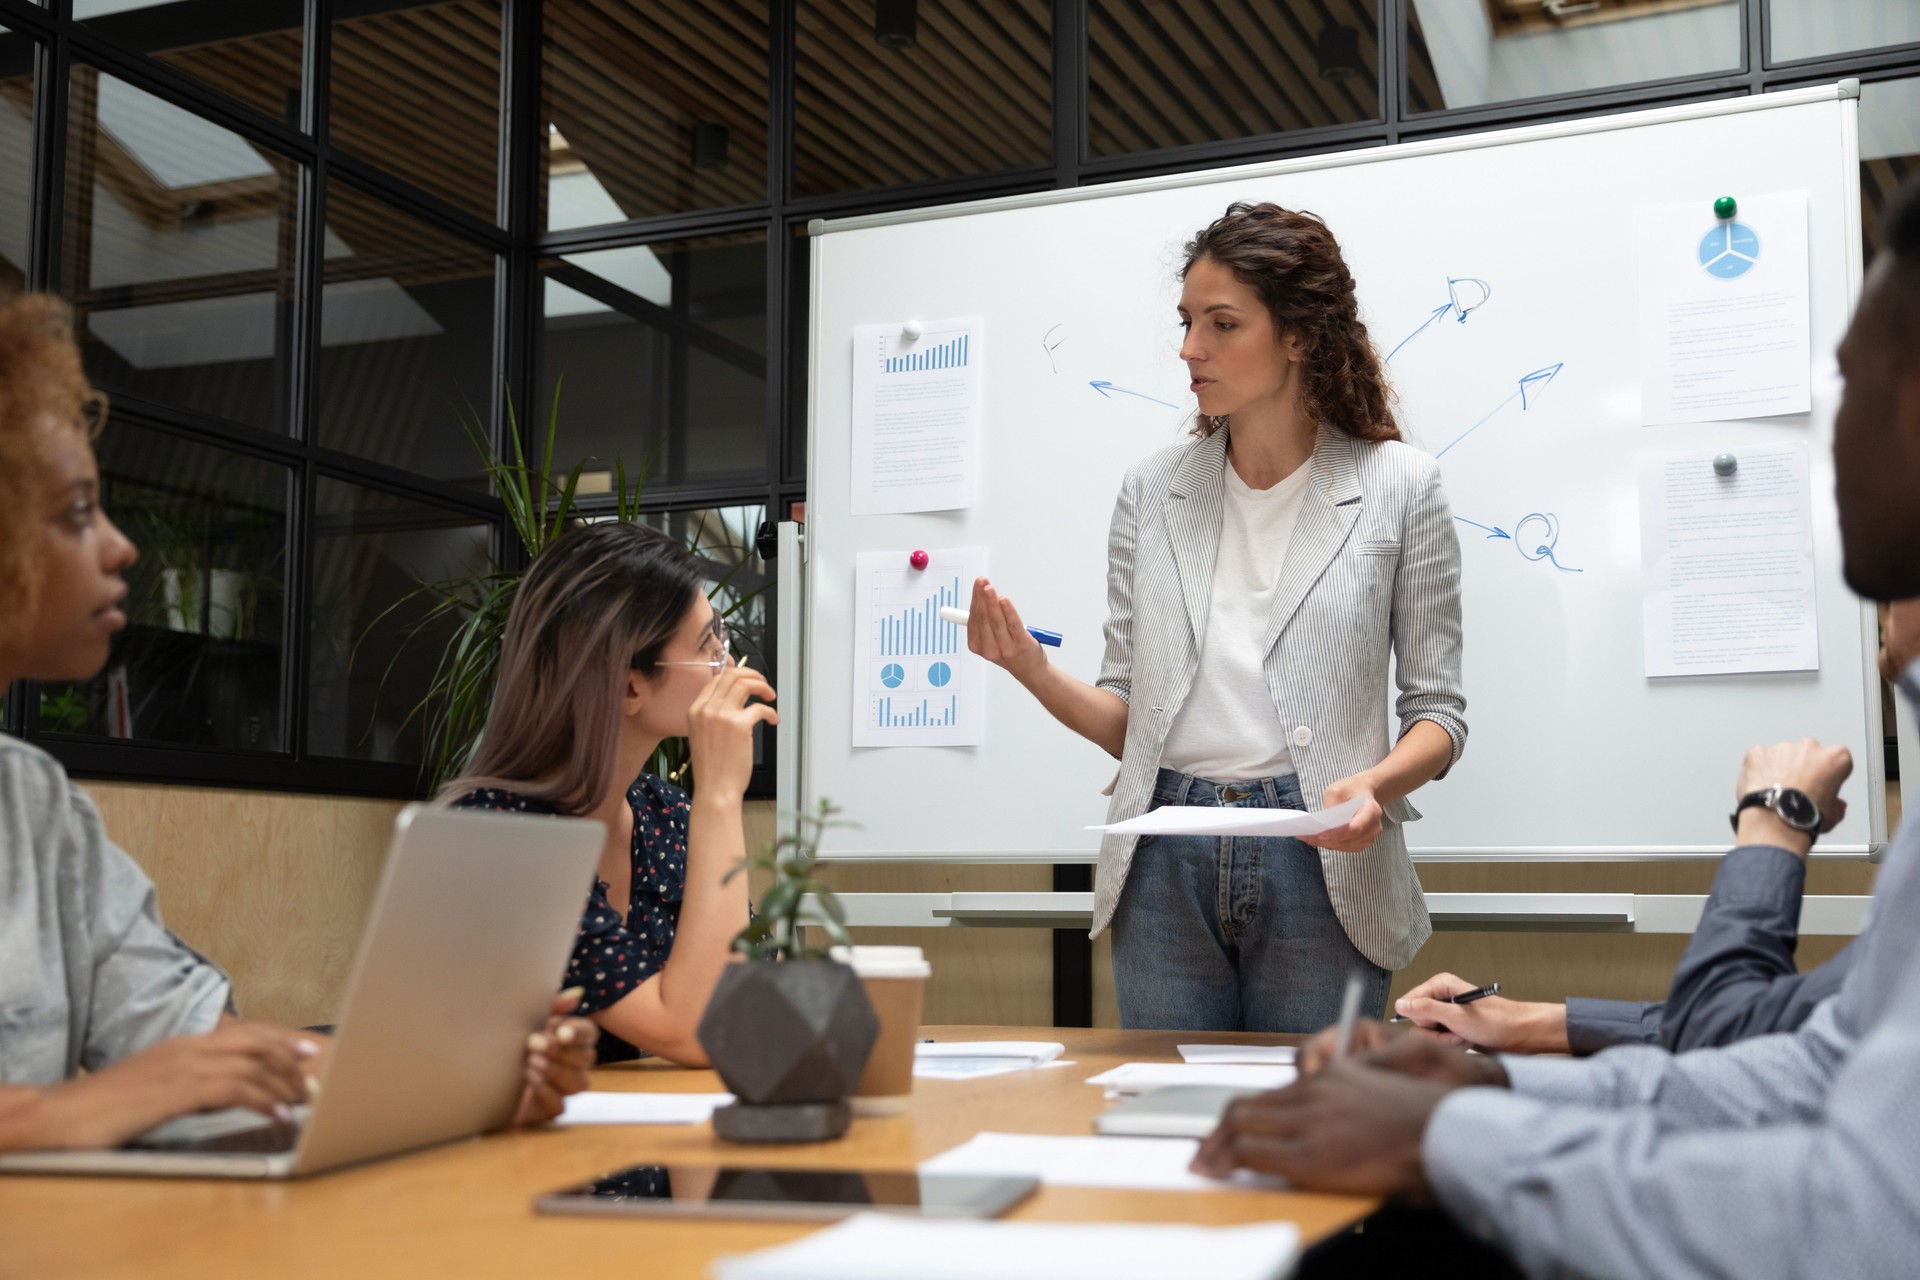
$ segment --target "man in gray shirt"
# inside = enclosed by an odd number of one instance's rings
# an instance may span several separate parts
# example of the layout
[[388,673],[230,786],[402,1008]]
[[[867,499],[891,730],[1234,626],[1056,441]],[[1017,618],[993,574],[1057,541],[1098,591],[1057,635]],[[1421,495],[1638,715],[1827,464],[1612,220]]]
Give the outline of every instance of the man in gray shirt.
[[[1213,1173],[1244,1166],[1282,1173],[1300,1186],[1433,1198],[1461,1227],[1506,1252],[1530,1275],[1687,1277],[1911,1276],[1920,1253],[1920,918],[1920,815],[1910,816],[1888,853],[1875,894],[1874,914],[1841,987],[1799,1030],[1676,1055],[1648,1046],[1624,1046],[1582,1061],[1473,1057],[1426,1039],[1406,1037],[1237,1107],[1202,1147],[1198,1167]],[[1838,357],[1847,383],[1833,442],[1848,585],[1866,597],[1890,601],[1920,594],[1920,182],[1920,179],[1904,186],[1885,219],[1885,244]],[[1920,705],[1920,663],[1901,672],[1901,695]]]

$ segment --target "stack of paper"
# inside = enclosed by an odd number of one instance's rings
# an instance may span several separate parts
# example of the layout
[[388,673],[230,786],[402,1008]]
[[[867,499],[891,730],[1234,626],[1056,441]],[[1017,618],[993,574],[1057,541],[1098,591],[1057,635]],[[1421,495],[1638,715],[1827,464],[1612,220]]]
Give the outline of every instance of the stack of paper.
[[1287,809],[1193,807],[1172,805],[1156,808],[1131,820],[1085,828],[1111,834],[1216,835],[1275,836],[1295,837],[1318,834],[1346,824],[1359,809],[1359,797],[1313,813]]
[[1297,1079],[1297,1069],[1290,1065],[1268,1065],[1225,1063],[1189,1063],[1128,1063],[1087,1079],[1088,1084],[1104,1086],[1111,1094],[1123,1096],[1174,1085],[1207,1085],[1259,1090],[1279,1089]]
[[923,1174],[1010,1175],[1036,1177],[1045,1185],[1164,1191],[1218,1191],[1226,1187],[1281,1189],[1286,1185],[1279,1179],[1242,1171],[1223,1181],[1193,1173],[1188,1169],[1200,1146],[1196,1139],[1014,1134],[986,1132],[921,1164]]
[[1203,1275],[1212,1280],[1276,1280],[1292,1271],[1298,1248],[1298,1229],[1290,1222],[1220,1228],[1106,1223],[979,1222],[915,1219],[868,1213],[786,1245],[719,1259],[713,1267],[716,1280],[1163,1280],[1168,1276]]
[[1268,1046],[1247,1045],[1181,1044],[1178,1048],[1185,1062],[1191,1064],[1217,1065],[1228,1064],[1255,1065],[1292,1065],[1296,1060],[1295,1046],[1285,1045]]
[[726,1093],[590,1092],[571,1095],[566,1098],[563,1113],[554,1123],[563,1125],[616,1124],[693,1124],[707,1121],[714,1110],[733,1101],[733,1095]]
[[924,1042],[917,1045],[914,1075],[919,1078],[946,1079],[966,1079],[1031,1069],[1051,1063],[1063,1053],[1064,1045],[1054,1042],[997,1041],[954,1041],[950,1042]]

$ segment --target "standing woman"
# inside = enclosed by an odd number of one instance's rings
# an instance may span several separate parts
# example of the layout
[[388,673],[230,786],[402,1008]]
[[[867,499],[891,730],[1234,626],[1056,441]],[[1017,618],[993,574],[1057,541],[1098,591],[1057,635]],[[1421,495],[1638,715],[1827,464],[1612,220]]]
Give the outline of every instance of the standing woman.
[[[1359,799],[1349,823],[1312,839],[1106,836],[1097,871],[1094,934],[1112,926],[1114,974],[1122,1024],[1142,1028],[1308,1032],[1335,1021],[1349,972],[1366,977],[1364,1009],[1383,1010],[1392,970],[1409,962],[1432,930],[1401,827],[1418,816],[1407,795],[1448,770],[1464,746],[1458,542],[1435,460],[1401,441],[1379,358],[1358,315],[1353,281],[1332,234],[1318,218],[1267,204],[1236,203],[1185,246],[1179,317],[1199,416],[1193,439],[1151,455],[1126,474],[1111,523],[1105,659],[1091,686],[1051,666],[1012,606],[982,578],[973,588],[969,648],[1012,673],[1059,720],[1120,759],[1108,820],[1121,821],[1162,805],[1309,809]],[[1399,689],[1397,733],[1388,736],[1388,657]]]
[[[731,941],[749,919],[745,876],[727,877],[745,856],[742,800],[751,775],[754,727],[776,721],[772,689],[761,674],[732,663],[728,634],[706,595],[702,564],[677,542],[643,526],[611,522],[572,528],[535,558],[519,588],[508,619],[490,717],[467,773],[440,793],[456,806],[597,818],[609,832],[562,986],[584,990],[578,1011],[600,1027],[601,1062],[655,1054],[690,1067],[707,1065],[696,1028],[731,953]],[[643,770],[661,740],[686,735],[698,788],[694,797]]]

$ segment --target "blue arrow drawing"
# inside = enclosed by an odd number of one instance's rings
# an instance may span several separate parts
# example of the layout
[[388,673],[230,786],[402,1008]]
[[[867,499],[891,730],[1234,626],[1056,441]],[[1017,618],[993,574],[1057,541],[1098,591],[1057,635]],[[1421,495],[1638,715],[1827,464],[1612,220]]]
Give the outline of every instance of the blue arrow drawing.
[[[1385,360],[1390,363],[1396,354],[1416,337],[1450,313],[1455,314],[1456,323],[1464,324],[1470,314],[1488,301],[1491,296],[1491,287],[1486,280],[1468,277],[1447,277],[1449,301],[1433,309],[1427,319],[1388,353]],[[1472,297],[1477,290],[1479,297]]]
[[1522,376],[1515,391],[1473,425],[1437,452],[1434,456],[1440,458],[1509,405],[1517,398],[1521,401],[1523,411],[1529,409],[1533,400],[1537,400],[1540,391],[1553,380],[1564,367],[1564,361],[1531,372]]
[[1483,525],[1456,515],[1455,519],[1481,530],[1486,531],[1488,539],[1510,539],[1511,535],[1499,528]]
[[1106,399],[1115,394],[1137,397],[1166,407],[1178,409],[1180,406],[1139,392],[1117,387],[1112,382],[1104,380],[1090,380],[1089,385]]

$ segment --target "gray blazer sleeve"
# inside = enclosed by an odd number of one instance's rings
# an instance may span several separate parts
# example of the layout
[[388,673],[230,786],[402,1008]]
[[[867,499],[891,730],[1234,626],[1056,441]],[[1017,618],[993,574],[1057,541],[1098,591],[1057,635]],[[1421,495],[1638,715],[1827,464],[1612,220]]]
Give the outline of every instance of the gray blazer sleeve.
[[1432,720],[1448,733],[1452,746],[1451,756],[1437,777],[1444,777],[1464,749],[1467,732],[1462,684],[1461,557],[1459,542],[1437,464],[1430,464],[1423,488],[1407,510],[1402,556],[1394,581],[1391,622],[1400,737],[1405,735],[1418,720]]
[[1110,526],[1108,561],[1108,617],[1104,627],[1105,649],[1096,687],[1109,691],[1130,703],[1132,688],[1133,647],[1133,570],[1137,537],[1137,500],[1139,481],[1137,471],[1129,470],[1121,486]]
[[1678,967],[1666,1006],[1660,1040],[1672,1051],[1731,1044],[1749,1037],[1798,1029],[1820,1002],[1840,989],[1856,948],[1852,945],[1810,973],[1799,973],[1794,958],[1805,877],[1805,863],[1787,850],[1769,845],[1734,848],[1723,860],[1701,920]]

